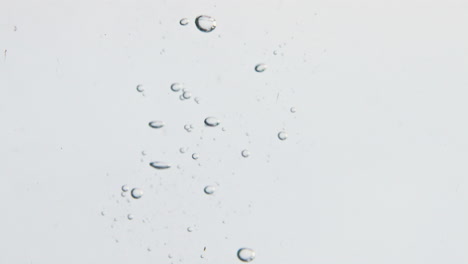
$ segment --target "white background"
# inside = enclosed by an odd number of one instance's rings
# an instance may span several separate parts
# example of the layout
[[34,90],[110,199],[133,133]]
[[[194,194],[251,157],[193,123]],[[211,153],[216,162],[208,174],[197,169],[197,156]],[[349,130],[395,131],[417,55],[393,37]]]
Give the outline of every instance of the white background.
[[[241,246],[256,249],[255,264],[288,263],[353,264],[468,263],[468,127],[467,123],[468,53],[468,3],[464,1],[374,1],[368,0],[346,1],[272,1],[92,0],[66,1],[0,0],[0,177],[2,192],[0,204],[0,263],[68,264],[81,263],[240,263],[235,254]],[[200,14],[212,15],[219,25],[211,34],[198,31],[193,19]],[[179,94],[169,90],[172,82],[182,82],[201,102],[179,101]],[[120,196],[120,186],[141,187],[146,194],[139,200]],[[151,161],[168,161],[174,167],[160,172],[148,166]],[[223,124],[215,128],[204,127],[203,121],[206,116],[217,116]],[[163,120],[167,125],[158,131],[146,125],[152,120]],[[204,185],[219,184],[213,197],[203,193]],[[270,67],[263,73],[254,72],[254,66],[262,61]],[[287,130],[289,139],[278,141],[277,132]],[[189,26],[178,25],[180,18],[190,18]],[[190,134],[184,130],[185,123],[196,127]],[[252,153],[248,159],[239,154],[244,148]],[[199,161],[190,159],[193,152],[200,153]],[[144,96],[134,88],[143,83]],[[180,154],[179,147],[189,147],[188,153]],[[130,222],[125,216],[130,213],[136,217]],[[288,112],[291,107],[297,107],[297,113]]]

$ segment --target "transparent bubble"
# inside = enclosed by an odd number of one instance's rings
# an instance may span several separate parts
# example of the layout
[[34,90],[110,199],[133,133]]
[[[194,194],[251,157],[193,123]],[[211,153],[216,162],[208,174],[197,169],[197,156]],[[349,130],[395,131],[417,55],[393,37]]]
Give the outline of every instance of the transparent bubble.
[[182,84],[178,83],[173,83],[171,86],[171,90],[175,92],[177,92],[181,90],[183,86]]
[[287,132],[283,131],[282,131],[278,133],[278,138],[281,140],[285,140],[289,137],[288,136]]
[[295,107],[291,107],[290,110],[291,113],[296,113],[297,109]]
[[207,126],[214,127],[218,126],[220,123],[219,119],[218,119],[214,117],[209,117],[205,119],[204,122]]
[[142,156],[146,156],[146,152],[144,151],[141,152]]
[[171,259],[174,257],[170,254],[168,254],[168,258]]
[[138,84],[136,87],[136,90],[139,92],[143,92],[144,90],[143,85],[142,84]]
[[189,232],[193,232],[194,230],[194,228],[192,227],[188,227],[187,230]]
[[164,127],[165,123],[162,121],[150,121],[148,125],[152,128],[158,129]]
[[203,15],[199,16],[195,19],[196,26],[200,31],[207,33],[212,32],[216,27],[216,20],[213,18],[209,16]]
[[187,149],[183,147],[182,147],[179,149],[180,153],[184,154],[185,153]]
[[193,126],[189,124],[185,124],[187,125],[184,125],[184,129],[188,132],[192,132],[193,128]]
[[257,64],[255,67],[255,71],[259,72],[259,73],[263,72],[267,69],[267,65],[262,63],[261,64]]
[[155,161],[150,163],[150,166],[156,169],[167,169],[171,167],[170,164],[163,162],[159,161]]
[[123,185],[121,188],[121,189],[123,192],[127,192],[129,189],[130,188],[126,185]]
[[246,158],[250,156],[250,151],[245,149],[245,150],[242,151],[241,154],[244,158]]
[[193,153],[192,156],[193,159],[196,160],[199,158],[199,154],[195,153]]
[[214,193],[216,190],[216,186],[210,185],[209,185],[205,187],[204,190],[205,194],[210,195],[214,194]]
[[185,18],[183,18],[179,21],[180,25],[185,26],[189,24],[189,19]]
[[121,192],[121,196],[124,197],[126,196],[126,192]]
[[134,219],[134,216],[132,214],[128,214],[127,216],[128,220],[130,220]]
[[187,91],[184,91],[182,95],[184,99],[190,99],[192,95],[191,92]]
[[249,262],[255,259],[255,256],[256,254],[254,250],[247,248],[242,248],[238,250],[237,255],[240,260],[244,262]]
[[276,51],[275,49],[273,52],[274,55],[277,55],[278,53],[277,49]]
[[195,96],[194,100],[198,105],[200,102],[200,98],[196,97]]
[[182,93],[179,97],[179,99],[182,101],[186,99],[184,98]]
[[131,196],[135,199],[140,199],[143,195],[143,190],[139,188],[133,188],[131,192]]

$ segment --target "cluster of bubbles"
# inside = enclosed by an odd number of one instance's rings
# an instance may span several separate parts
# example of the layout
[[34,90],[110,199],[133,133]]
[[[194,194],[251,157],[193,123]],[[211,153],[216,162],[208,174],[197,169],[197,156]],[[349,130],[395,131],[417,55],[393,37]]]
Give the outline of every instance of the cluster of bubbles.
[[[198,30],[205,33],[209,33],[215,30],[217,26],[216,20],[212,17],[205,15],[201,15],[195,18],[195,25]],[[175,82],[171,84],[170,89],[176,93],[180,93],[179,98],[181,100],[187,100],[192,98],[192,93],[186,89],[182,83]],[[250,262],[255,259],[256,254],[254,250],[249,248],[240,248],[237,252],[238,259],[243,262]],[[136,188],[130,189],[126,184],[121,187],[123,198],[129,191],[132,198],[137,200],[142,198],[144,191],[140,188]],[[217,127],[222,123],[217,117],[209,116],[204,119],[203,123],[207,127]],[[163,161],[153,161],[148,164],[153,168],[159,170],[169,169],[172,166],[168,163]],[[153,120],[148,123],[149,127],[155,129],[160,129],[166,126],[165,122],[160,120]],[[204,187],[203,192],[209,196],[214,195],[217,190],[218,185],[208,185]],[[257,63],[254,68],[255,72],[262,73],[268,69],[267,65],[263,63]],[[285,131],[279,131],[277,135],[278,139],[282,141],[286,140],[289,134]],[[183,18],[178,22],[182,26],[186,26],[190,24],[190,20],[187,18]],[[248,158],[250,155],[250,151],[244,148],[240,153],[243,158]],[[187,132],[191,132],[196,128],[191,124],[185,124],[184,128]],[[142,84],[138,84],[136,88],[138,92],[143,93],[145,89]],[[198,160],[200,157],[198,153],[193,153],[191,156],[193,160]],[[188,152],[188,149],[182,146],[179,150],[182,154]],[[196,229],[192,226],[187,227],[187,232],[192,232]],[[292,113],[296,113],[296,107],[292,107],[288,110]],[[135,219],[131,213],[127,215],[128,220]],[[198,104],[200,103],[200,99],[195,96],[194,101]],[[278,51],[274,50],[272,54],[277,55]],[[147,251],[152,251],[149,247]],[[167,257],[172,258],[170,254]],[[143,151],[142,155],[146,155]],[[104,215],[104,211],[100,214]],[[205,256],[201,255],[202,259]],[[225,131],[224,127],[222,130]]]

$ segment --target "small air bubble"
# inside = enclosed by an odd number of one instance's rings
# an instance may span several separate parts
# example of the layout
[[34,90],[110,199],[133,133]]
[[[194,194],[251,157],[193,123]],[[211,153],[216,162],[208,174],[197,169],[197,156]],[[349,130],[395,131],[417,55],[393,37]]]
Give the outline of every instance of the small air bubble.
[[200,102],[200,98],[196,97],[195,96],[194,100],[198,105]]
[[241,154],[244,158],[246,158],[250,156],[250,151],[245,149],[245,150],[242,151]]
[[121,196],[124,197],[126,196],[126,192],[121,192]]
[[275,49],[273,52],[273,55],[277,55],[278,53]]
[[193,153],[192,156],[193,159],[196,160],[199,158],[199,154],[195,153]]
[[162,121],[150,121],[148,125],[152,128],[158,129],[164,127],[165,123]]
[[209,185],[205,187],[204,190],[205,194],[210,195],[214,194],[215,190],[216,192],[216,187],[212,185]]
[[189,19],[185,18],[183,18],[179,21],[180,25],[185,26],[189,24]]
[[184,129],[188,132],[192,132],[193,126],[189,124],[185,124],[187,125],[184,125]]
[[265,71],[267,69],[267,65],[262,63],[261,64],[257,64],[255,67],[255,71],[260,73]]
[[136,87],[136,90],[139,92],[143,92],[144,90],[143,85],[142,84],[138,84]]
[[168,164],[164,162],[159,161],[155,161],[150,163],[150,166],[156,169],[167,169],[171,167],[170,164]]
[[199,16],[198,16],[195,21],[196,27],[201,31],[207,33],[212,32],[216,27],[216,20],[213,18],[209,16],[203,15]]
[[297,109],[295,107],[291,107],[290,110],[291,113],[296,113]]
[[171,86],[171,90],[175,92],[177,92],[181,90],[183,85],[179,83],[173,83]]
[[285,140],[289,137],[288,136],[287,132],[283,131],[282,131],[278,133],[278,138],[281,140]]
[[131,192],[131,196],[135,199],[140,199],[143,195],[143,190],[139,188],[133,188]]
[[193,232],[194,230],[194,228],[192,227],[188,227],[187,230],[189,232]]
[[218,126],[220,123],[219,119],[218,119],[214,117],[209,117],[205,119],[204,122],[207,126],[214,127]]
[[254,260],[256,254],[254,250],[247,248],[242,248],[238,250],[237,255],[240,260],[244,262],[250,262],[253,260]]
[[133,220],[134,218],[135,217],[131,214],[128,214],[127,216],[128,220]]
[[179,149],[180,153],[184,154],[186,152],[186,148],[182,147]]
[[191,92],[187,91],[184,91],[182,95],[184,99],[190,99],[192,95]]
[[130,188],[126,185],[123,185],[121,188],[121,189],[123,192],[127,192],[129,189]]

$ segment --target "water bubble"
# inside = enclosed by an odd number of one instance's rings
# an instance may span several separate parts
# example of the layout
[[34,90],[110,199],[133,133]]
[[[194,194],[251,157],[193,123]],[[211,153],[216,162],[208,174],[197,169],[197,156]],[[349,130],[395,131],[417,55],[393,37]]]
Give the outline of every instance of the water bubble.
[[179,99],[182,101],[186,99],[184,98],[182,93],[179,97]]
[[168,254],[168,258],[171,259],[174,257],[170,254]]
[[285,140],[289,137],[288,136],[287,132],[283,131],[282,131],[278,133],[278,138],[281,140]]
[[158,129],[164,127],[165,123],[162,121],[150,121],[148,125],[152,128]]
[[128,220],[130,220],[134,219],[134,216],[132,214],[128,214],[127,216]]
[[133,188],[131,192],[131,196],[135,199],[140,199],[143,195],[143,190],[139,188]]
[[171,90],[175,92],[177,92],[181,90],[183,85],[179,83],[173,83],[171,86]]
[[121,196],[124,197],[126,196],[126,192],[121,192]]
[[136,90],[139,92],[143,92],[144,91],[143,86],[142,84],[138,84],[136,87]]
[[295,107],[291,107],[290,110],[291,113],[296,113],[297,109]]
[[202,15],[196,18],[195,22],[198,29],[203,32],[208,33],[212,31],[216,28],[216,20],[210,16]]
[[195,153],[193,153],[192,156],[193,159],[196,160],[199,158],[199,154]]
[[249,262],[253,260],[254,260],[256,254],[254,250],[247,248],[242,248],[238,250],[237,255],[240,260],[244,262]]
[[183,18],[179,21],[180,25],[185,26],[189,24],[189,20],[187,18]]
[[179,149],[180,153],[182,153],[182,154],[186,152],[186,148],[182,147]]
[[156,169],[167,169],[171,167],[170,164],[168,164],[164,162],[159,161],[155,161],[150,163],[150,166]]
[[184,129],[188,132],[192,132],[193,126],[189,124],[185,124],[187,125],[184,125]]
[[214,117],[209,117],[205,119],[204,122],[207,126],[214,127],[218,126],[220,123],[219,119],[218,119]]
[[275,49],[273,52],[274,55],[277,55],[278,53],[277,49],[276,51]]
[[257,64],[255,67],[255,71],[259,72],[259,73],[263,72],[267,69],[267,65],[262,63],[261,64]]
[[193,232],[194,230],[194,228],[192,227],[188,227],[187,230],[189,232]]
[[127,192],[129,189],[130,188],[126,185],[123,185],[121,188],[121,189],[123,192]]
[[205,194],[210,195],[214,194],[215,190],[216,192],[216,187],[212,185],[209,185],[205,187],[204,190]]
[[182,95],[184,99],[190,99],[192,95],[191,92],[187,91],[184,91]]
[[246,150],[242,150],[241,155],[245,158],[249,157],[250,155],[250,151],[249,151],[245,149]]

